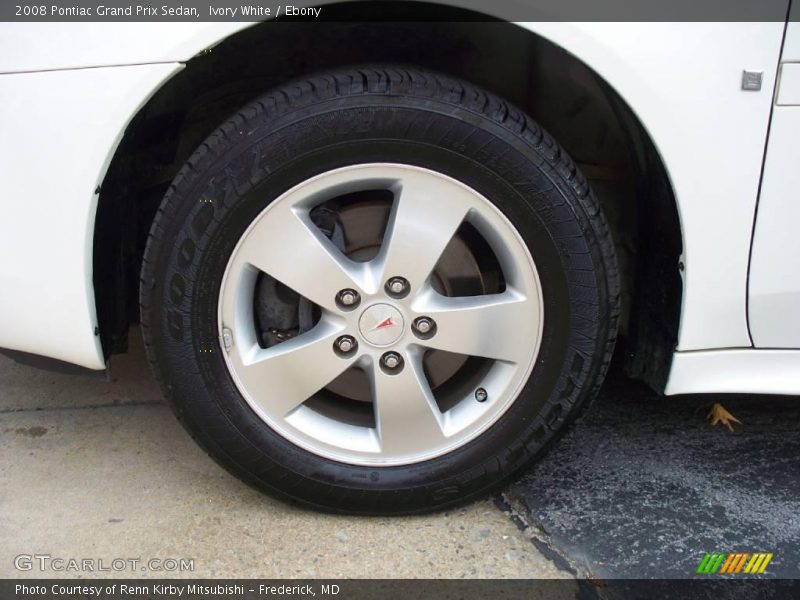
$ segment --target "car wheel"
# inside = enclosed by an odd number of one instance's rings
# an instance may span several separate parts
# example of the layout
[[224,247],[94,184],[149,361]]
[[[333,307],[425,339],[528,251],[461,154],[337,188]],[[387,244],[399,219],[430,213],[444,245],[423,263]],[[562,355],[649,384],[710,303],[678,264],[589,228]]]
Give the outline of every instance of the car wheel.
[[611,357],[618,313],[618,278],[612,241],[600,208],[586,181],[565,152],[530,118],[504,101],[465,82],[414,69],[372,68],[333,71],[291,84],[267,94],[232,117],[203,143],[175,178],[153,224],[144,259],[141,286],[142,323],[149,359],[181,422],[210,455],[237,476],[267,492],[319,508],[352,513],[392,514],[422,512],[465,502],[493,489],[537,456],[595,394]]

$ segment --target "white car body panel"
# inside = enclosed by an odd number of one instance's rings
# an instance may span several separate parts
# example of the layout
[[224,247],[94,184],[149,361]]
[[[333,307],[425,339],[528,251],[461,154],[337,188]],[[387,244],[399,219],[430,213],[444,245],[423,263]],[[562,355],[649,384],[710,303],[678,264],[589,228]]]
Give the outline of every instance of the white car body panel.
[[0,347],[40,354],[98,370],[105,367],[99,340],[95,334],[96,320],[92,274],[92,246],[98,187],[130,118],[164,80],[183,67],[180,63],[33,73],[0,77],[0,133],[0,161],[3,171],[0,181],[0,193],[6,217],[0,220],[0,278],[3,287],[0,296]]
[[779,85],[776,102],[776,106],[796,106],[800,105],[800,63],[784,62],[781,66]]
[[[152,92],[193,56],[250,24],[244,23],[75,23],[71,24],[0,24],[0,73],[0,104],[16,108],[0,115],[3,198],[13,199],[14,220],[0,220],[0,250],[7,256],[25,256],[25,260],[0,262],[0,281],[23,283],[0,301],[4,322],[0,330],[0,346],[51,356],[98,369],[104,365],[94,326],[96,321],[91,276],[91,249],[96,199],[95,192],[127,123]],[[554,42],[587,63],[625,99],[646,127],[664,161],[678,202],[684,245],[684,288],[678,351],[750,347],[747,317],[747,274],[753,222],[784,23],[584,23],[538,22],[520,25]],[[764,71],[763,87],[759,93],[740,90],[742,69]],[[31,165],[47,164],[46,177],[35,177]],[[20,73],[68,68],[73,70],[48,73]],[[54,84],[64,88],[54,103]],[[107,65],[143,65],[84,70]],[[76,163],[64,163],[64,155],[75,157]]]
[[787,61],[800,61],[800,4],[793,3],[789,20],[787,24],[783,51],[782,60]]
[[665,391],[666,395],[705,393],[758,393],[795,395],[800,393],[800,350],[776,350],[734,349],[709,351],[679,352],[674,355],[668,384]]
[[754,237],[751,271],[749,286],[750,295],[749,308],[750,324],[754,345],[760,348],[797,348],[800,344],[800,236],[797,231],[800,220],[800,106],[775,106],[764,172],[764,177]]
[[[761,348],[800,348],[800,236],[796,230],[800,219],[800,61],[800,22],[791,22],[787,28],[779,81],[764,167],[764,173],[753,240],[749,287],[749,320],[754,346]],[[794,18],[800,17],[800,5],[795,10]]]

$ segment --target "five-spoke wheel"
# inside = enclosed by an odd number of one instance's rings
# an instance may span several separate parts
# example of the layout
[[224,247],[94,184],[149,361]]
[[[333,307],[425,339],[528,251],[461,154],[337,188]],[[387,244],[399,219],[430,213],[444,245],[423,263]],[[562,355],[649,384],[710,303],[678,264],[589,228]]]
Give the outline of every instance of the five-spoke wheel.
[[[541,291],[532,256],[509,220],[478,192],[444,175],[419,167],[395,164],[362,164],[329,171],[299,184],[276,199],[253,222],[234,249],[220,289],[219,331],[230,330],[233,343],[224,348],[226,361],[242,395],[264,421],[294,443],[321,456],[354,464],[397,465],[435,458],[465,444],[490,426],[511,404],[529,375],[538,350],[542,314]],[[273,345],[265,346],[253,306],[259,279],[265,275],[298,295],[297,307],[312,303],[318,314],[309,328]],[[373,218],[387,221],[381,240],[373,241],[374,256],[366,257],[363,246],[349,248],[315,222],[314,213],[323,206],[329,220],[342,227],[340,239],[349,240],[358,234],[347,229],[362,221],[344,218],[338,213],[368,211]],[[487,291],[480,282],[489,275],[476,268],[473,274],[476,284],[461,295],[453,283],[464,285],[466,254],[472,261],[479,252],[493,253],[491,276],[503,284]],[[369,383],[368,408],[352,401],[354,394],[335,385],[333,394],[327,387],[351,368],[361,370]],[[387,205],[376,211],[374,198],[390,191]],[[444,368],[425,356],[434,350],[455,356],[438,358]],[[474,240],[472,247],[461,238],[466,227]],[[452,362],[470,363],[471,368],[453,370]],[[487,397],[476,402],[475,391],[480,388]],[[341,197],[358,198],[342,204]],[[370,411],[372,419],[358,419]],[[442,261],[444,254],[459,256]]]

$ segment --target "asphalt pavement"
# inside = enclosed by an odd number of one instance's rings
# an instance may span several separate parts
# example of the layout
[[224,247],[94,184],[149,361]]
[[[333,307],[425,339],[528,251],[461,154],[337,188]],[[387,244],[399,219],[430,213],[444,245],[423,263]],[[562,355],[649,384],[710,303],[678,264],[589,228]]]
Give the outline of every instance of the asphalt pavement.
[[[554,446],[548,456],[511,486],[504,497],[578,573],[601,579],[626,578],[749,577],[742,572],[728,576],[696,574],[697,568],[707,552],[773,553],[763,578],[800,578],[800,397],[717,395],[659,397],[644,386],[613,372],[588,415]],[[713,428],[705,418],[710,408],[717,401],[742,422],[731,432],[720,424]]]

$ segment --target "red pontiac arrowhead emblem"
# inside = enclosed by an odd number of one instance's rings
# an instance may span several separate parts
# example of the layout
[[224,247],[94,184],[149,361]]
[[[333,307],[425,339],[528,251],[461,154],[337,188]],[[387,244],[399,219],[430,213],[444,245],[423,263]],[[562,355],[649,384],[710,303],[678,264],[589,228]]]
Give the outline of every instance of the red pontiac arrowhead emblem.
[[396,325],[391,316],[390,316],[372,328],[372,330],[377,330],[382,329]]

